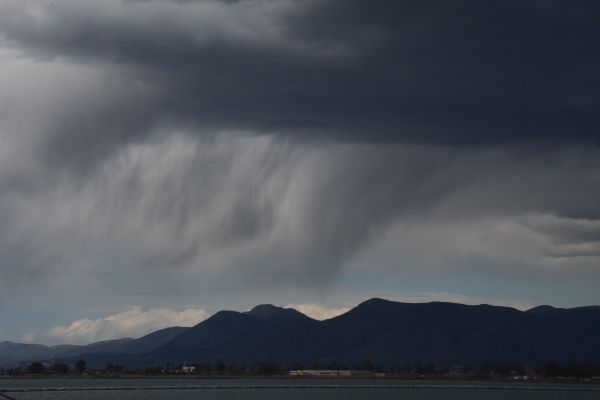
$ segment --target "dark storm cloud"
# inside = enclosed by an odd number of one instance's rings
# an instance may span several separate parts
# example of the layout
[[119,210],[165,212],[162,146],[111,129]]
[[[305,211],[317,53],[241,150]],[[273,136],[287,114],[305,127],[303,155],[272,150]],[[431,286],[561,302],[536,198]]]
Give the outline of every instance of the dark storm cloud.
[[595,48],[600,39],[597,23],[600,9],[596,2],[432,1],[411,2],[343,0],[284,2],[242,0],[222,2],[116,1],[94,4],[56,0],[51,6],[13,1],[1,7],[0,34],[13,46],[38,59],[65,58],[80,64],[104,65],[125,80],[140,82],[152,88],[151,93],[133,93],[131,104],[123,108],[118,99],[53,125],[55,135],[48,148],[51,154],[67,152],[66,157],[88,157],[86,147],[111,150],[116,142],[136,140],[156,124],[192,125],[203,131],[226,129],[291,134],[298,138],[367,142],[400,142],[462,145],[522,142],[584,142],[598,144],[600,85],[598,78],[600,58]]
[[[6,66],[0,79],[0,128],[14,148],[0,147],[1,202],[3,269],[26,280],[59,270],[116,268],[170,271],[231,272],[259,276],[332,277],[350,258],[367,247],[383,243],[402,251],[392,268],[420,270],[433,257],[432,271],[478,271],[481,265],[508,262],[510,273],[542,264],[542,258],[596,254],[598,225],[598,70],[600,59],[593,47],[598,40],[598,5],[590,2],[413,2],[329,0],[283,1],[102,1],[58,0],[48,3],[18,0],[0,4],[0,59]],[[394,230],[402,237],[395,241],[383,236]],[[596,261],[593,257],[580,264],[586,269]]]

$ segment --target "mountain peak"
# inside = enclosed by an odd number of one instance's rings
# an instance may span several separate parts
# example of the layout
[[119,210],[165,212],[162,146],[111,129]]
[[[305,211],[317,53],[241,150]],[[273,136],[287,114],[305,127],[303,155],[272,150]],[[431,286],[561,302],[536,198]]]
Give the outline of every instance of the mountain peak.
[[311,318],[305,315],[294,309],[290,308],[285,308],[279,307],[269,304],[261,304],[243,313],[245,314],[254,316],[265,319],[276,318],[291,321],[303,321],[312,320]]

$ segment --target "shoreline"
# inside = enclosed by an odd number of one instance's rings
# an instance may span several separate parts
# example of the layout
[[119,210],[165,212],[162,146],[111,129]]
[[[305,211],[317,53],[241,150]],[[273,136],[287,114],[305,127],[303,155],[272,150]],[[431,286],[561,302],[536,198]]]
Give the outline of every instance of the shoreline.
[[177,380],[271,380],[308,381],[354,381],[358,380],[383,381],[425,381],[467,383],[491,383],[533,384],[594,385],[600,385],[600,381],[581,381],[577,379],[556,379],[516,380],[503,377],[488,377],[466,376],[459,377],[437,376],[419,376],[391,375],[383,377],[343,376],[302,376],[280,375],[183,375],[176,374],[170,375],[153,375],[120,373],[122,374],[80,375],[35,375],[0,377],[0,381],[10,380],[112,380],[132,379],[137,380],[141,379],[162,380],[172,379]]
[[441,389],[464,390],[518,390],[543,391],[600,392],[600,388],[572,388],[541,386],[512,386],[468,385],[249,385],[199,386],[195,385],[193,386],[145,386],[137,387],[133,386],[121,387],[69,387],[47,388],[40,387],[36,388],[0,388],[0,393],[39,392],[111,391],[138,390],[212,390],[223,389],[227,390],[254,389],[349,389]]

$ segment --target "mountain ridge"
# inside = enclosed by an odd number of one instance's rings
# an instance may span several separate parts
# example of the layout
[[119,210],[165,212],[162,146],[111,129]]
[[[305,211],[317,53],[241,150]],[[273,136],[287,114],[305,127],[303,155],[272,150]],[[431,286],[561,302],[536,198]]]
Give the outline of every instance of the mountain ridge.
[[[402,303],[375,298],[361,303],[346,313],[323,321],[300,317],[293,311],[265,304],[260,305],[246,312],[221,311],[191,328],[175,333],[161,345],[144,353],[113,353],[81,354],[91,366],[102,367],[110,362],[136,368],[169,362],[182,363],[223,361],[240,365],[253,365],[267,360],[312,365],[315,361],[325,365],[331,362],[357,364],[367,359],[382,365],[431,360],[440,365],[451,365],[468,362],[475,365],[484,361],[535,364],[551,360],[562,363],[572,360],[600,362],[600,345],[596,339],[600,333],[593,322],[600,317],[600,309],[592,308],[584,311],[587,319],[575,318],[562,312],[546,308],[523,311],[508,307],[440,302],[422,303]],[[64,358],[71,363],[76,358]],[[543,315],[548,312],[558,315]]]
[[296,362],[307,365],[317,362],[359,363],[367,359],[380,363],[396,364],[402,360],[433,360],[442,364],[469,362],[475,364],[483,361],[536,363],[552,359],[562,362],[575,358],[600,359],[600,347],[596,344],[595,335],[587,331],[584,325],[576,323],[567,324],[554,318],[521,311],[512,308],[487,305],[470,306],[462,304],[439,302],[409,304],[380,299],[369,299],[341,316],[322,321],[291,321],[275,318],[266,319],[245,313],[221,312],[193,327],[184,335],[145,355],[145,361],[189,362],[193,359],[203,362],[214,362],[219,358],[229,363],[250,364],[271,360],[277,362]]
[[287,308],[277,307],[273,305],[269,304],[263,304],[256,306],[250,310],[243,313],[244,314],[251,315],[266,319],[271,318],[277,318],[285,320],[294,321],[302,321],[313,320],[313,319],[298,311],[292,308]]

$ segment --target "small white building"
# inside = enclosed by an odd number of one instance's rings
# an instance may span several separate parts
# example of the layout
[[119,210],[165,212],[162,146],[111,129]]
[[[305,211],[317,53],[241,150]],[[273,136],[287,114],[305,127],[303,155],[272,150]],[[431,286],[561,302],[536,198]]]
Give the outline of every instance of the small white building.
[[182,372],[187,373],[191,373],[195,372],[196,367],[194,366],[187,366],[185,362],[184,365],[182,367]]

